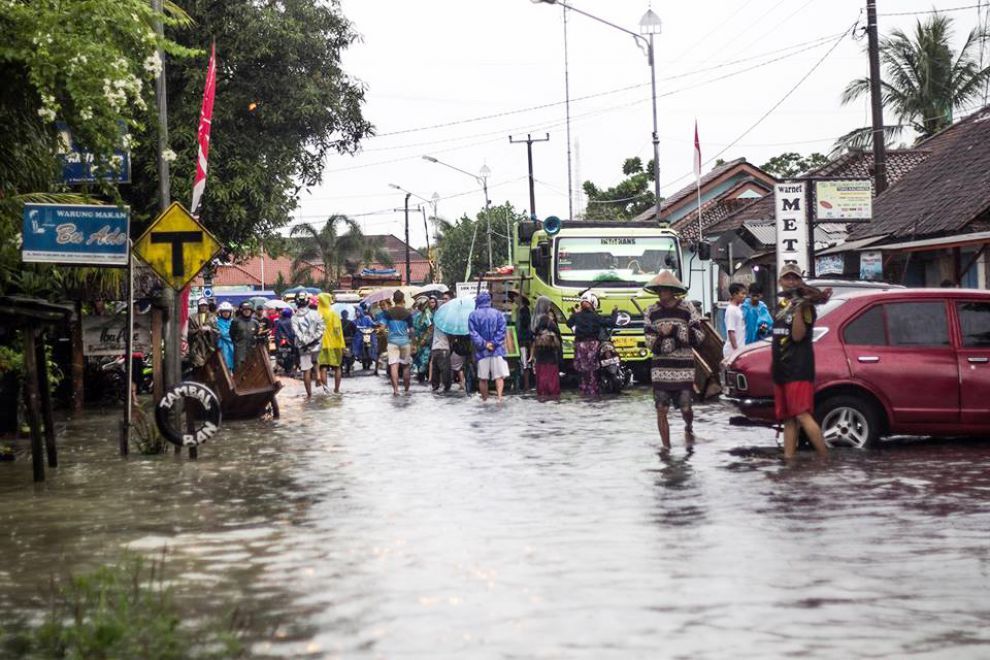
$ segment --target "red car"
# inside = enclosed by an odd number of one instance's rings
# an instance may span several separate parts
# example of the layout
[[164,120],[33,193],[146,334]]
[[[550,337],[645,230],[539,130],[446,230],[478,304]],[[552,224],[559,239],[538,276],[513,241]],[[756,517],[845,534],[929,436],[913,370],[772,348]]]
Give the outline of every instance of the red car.
[[[954,289],[895,289],[838,294],[820,309],[814,332],[816,367],[816,417],[821,424],[826,441],[833,446],[865,447],[888,435],[920,435],[939,436],[990,435],[990,291]],[[774,423],[770,341],[763,341],[742,348],[724,370],[727,395],[751,421]]]

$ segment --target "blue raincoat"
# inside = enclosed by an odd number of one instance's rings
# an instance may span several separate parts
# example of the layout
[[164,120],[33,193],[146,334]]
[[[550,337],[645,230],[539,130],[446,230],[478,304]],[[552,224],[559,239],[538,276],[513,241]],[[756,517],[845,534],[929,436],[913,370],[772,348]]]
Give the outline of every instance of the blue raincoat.
[[[356,310],[355,324],[358,329],[352,340],[352,354],[356,357],[361,355],[363,343],[363,335],[360,330],[363,328],[375,328],[376,324],[372,318],[359,307]],[[370,358],[377,359],[378,354],[376,333],[372,333],[371,338],[371,353]]]
[[218,341],[218,347],[229,369],[234,371],[234,344],[230,332],[232,322],[232,318],[226,319],[219,315],[216,319],[216,324],[219,332]]
[[[741,305],[741,309],[744,317],[746,328],[745,344],[751,344],[769,335],[770,329],[772,329],[774,322],[766,304],[760,301],[756,307],[753,306],[750,298],[746,298]],[[761,335],[759,331],[760,326],[766,324],[766,331]]]
[[[497,310],[491,307],[491,296],[487,291],[483,291],[476,297],[475,310],[470,314],[469,321],[470,336],[475,349],[475,356],[477,360],[493,357],[505,357],[507,353],[505,345],[506,333],[506,323],[504,315]],[[494,344],[494,351],[489,351],[485,345],[488,341]]]

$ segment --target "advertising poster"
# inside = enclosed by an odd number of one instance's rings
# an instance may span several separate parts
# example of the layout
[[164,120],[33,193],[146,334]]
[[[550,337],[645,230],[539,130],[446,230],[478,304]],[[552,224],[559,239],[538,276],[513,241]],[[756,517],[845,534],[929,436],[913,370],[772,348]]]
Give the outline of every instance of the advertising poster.
[[820,221],[863,222],[872,220],[872,182],[868,179],[860,180],[834,181],[816,181],[816,201],[815,218]]
[[129,209],[106,205],[82,205],[26,204],[23,210],[23,234],[22,257],[23,262],[105,266],[126,266],[128,261]]
[[879,281],[883,279],[883,260],[881,251],[865,251],[860,253],[860,279],[871,281]]

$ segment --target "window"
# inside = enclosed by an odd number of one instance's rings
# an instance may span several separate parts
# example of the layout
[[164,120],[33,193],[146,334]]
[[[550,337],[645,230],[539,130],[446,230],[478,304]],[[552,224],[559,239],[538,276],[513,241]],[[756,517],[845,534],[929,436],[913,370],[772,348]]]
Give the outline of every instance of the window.
[[843,341],[848,345],[880,346],[887,345],[883,308],[878,305],[868,309],[844,328]]
[[959,302],[957,306],[962,336],[963,346],[967,348],[990,348],[990,302]]
[[668,269],[679,275],[679,267],[676,242],[671,238],[664,236],[618,236],[574,237],[568,236],[557,239],[556,283],[561,286],[579,287],[640,288],[651,280],[660,270]]
[[922,302],[892,303],[885,306],[891,346],[950,346],[945,306],[942,301],[935,302]]

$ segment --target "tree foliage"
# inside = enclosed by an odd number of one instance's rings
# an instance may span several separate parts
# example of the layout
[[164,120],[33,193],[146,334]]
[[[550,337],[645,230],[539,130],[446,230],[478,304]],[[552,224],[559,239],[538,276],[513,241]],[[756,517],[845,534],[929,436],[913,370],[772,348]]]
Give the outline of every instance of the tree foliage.
[[436,247],[439,254],[439,263],[444,282],[450,286],[464,279],[469,254],[471,254],[471,276],[476,278],[478,274],[488,271],[488,231],[490,226],[492,237],[492,262],[495,267],[509,262],[508,246],[505,237],[506,221],[512,227],[526,219],[527,213],[516,211],[511,203],[507,202],[499,206],[494,206],[487,210],[480,211],[474,219],[464,215],[454,223],[438,220],[439,243]]
[[[363,265],[374,263],[392,266],[392,258],[384,248],[384,239],[380,237],[371,237],[364,235],[359,225],[352,219],[344,215],[336,214],[330,216],[321,229],[307,222],[293,227],[290,233],[296,240],[290,249],[294,256],[292,267],[293,279],[301,280],[309,278],[320,283],[325,290],[337,288],[344,273],[355,273]],[[320,280],[313,278],[313,268],[317,263],[321,269]]]
[[589,181],[583,182],[583,189],[588,199],[585,217],[591,220],[626,220],[631,219],[655,205],[655,197],[650,185],[654,178],[654,164],[652,159],[644,169],[641,158],[635,157],[624,161],[621,172],[627,177],[615,186],[603,189]]
[[761,169],[778,178],[790,178],[822,167],[828,163],[829,159],[823,154],[816,152],[806,156],[793,152],[786,152],[772,158],[762,165]]
[[[989,36],[976,29],[970,31],[961,49],[957,52],[951,47],[953,19],[935,12],[923,22],[919,20],[912,35],[898,29],[880,40],[880,58],[885,72],[881,84],[882,106],[894,115],[898,124],[885,127],[885,140],[897,138],[905,128],[912,128],[922,140],[951,125],[954,111],[964,107],[981,97],[990,78],[990,67],[984,67],[974,53]],[[872,128],[861,128],[846,134],[836,144],[837,148],[866,148],[872,145]],[[854,79],[843,92],[841,98],[844,105],[870,93],[870,78]]]
[[[275,3],[250,0],[187,0],[182,4],[196,23],[196,31],[175,31],[171,36],[185,46],[202,49],[204,57],[169,61],[167,71],[171,145],[178,157],[172,165],[172,198],[189,203],[197,153],[196,135],[210,42],[216,42],[217,78],[207,184],[200,217],[215,235],[239,253],[250,252],[286,222],[297,205],[298,189],[320,182],[328,154],[354,152],[373,129],[361,114],[365,88],[343,72],[341,55],[358,37],[335,1],[285,0]],[[137,213],[149,218],[157,208],[154,145],[148,143],[135,154],[135,167],[145,174],[127,195]]]

